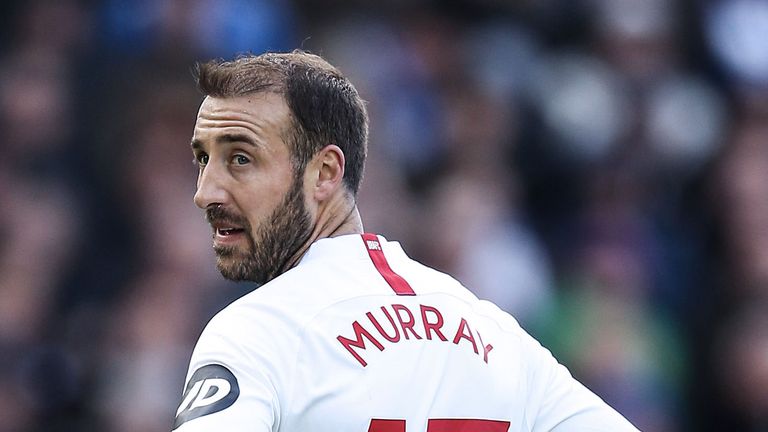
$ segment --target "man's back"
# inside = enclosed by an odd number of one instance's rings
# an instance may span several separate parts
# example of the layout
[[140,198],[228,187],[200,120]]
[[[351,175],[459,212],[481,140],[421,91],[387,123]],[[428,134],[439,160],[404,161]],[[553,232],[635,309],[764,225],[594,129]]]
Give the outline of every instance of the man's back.
[[630,424],[572,378],[546,351],[520,328],[513,318],[488,302],[478,300],[454,279],[409,259],[397,244],[369,234],[318,240],[298,266],[226,308],[209,323],[193,354],[187,385],[175,426],[182,432],[209,430],[294,431],[451,432],[635,430]]

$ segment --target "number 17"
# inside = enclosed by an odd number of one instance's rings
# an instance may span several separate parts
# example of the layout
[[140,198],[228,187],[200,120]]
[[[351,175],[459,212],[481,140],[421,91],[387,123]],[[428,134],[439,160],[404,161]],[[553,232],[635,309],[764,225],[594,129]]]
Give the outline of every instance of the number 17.
[[[427,432],[507,432],[511,423],[507,421],[473,419],[428,419]],[[368,432],[406,432],[406,424],[405,420],[378,419],[372,419],[369,427]]]

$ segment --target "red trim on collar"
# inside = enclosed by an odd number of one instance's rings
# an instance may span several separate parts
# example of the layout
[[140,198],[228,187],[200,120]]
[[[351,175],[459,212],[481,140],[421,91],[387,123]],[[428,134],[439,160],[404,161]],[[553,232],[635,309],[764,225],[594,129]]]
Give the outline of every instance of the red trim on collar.
[[361,235],[367,251],[375,267],[381,275],[394,291],[398,295],[416,295],[412,288],[405,279],[391,269],[383,252],[379,239],[375,234],[369,233],[365,233]]

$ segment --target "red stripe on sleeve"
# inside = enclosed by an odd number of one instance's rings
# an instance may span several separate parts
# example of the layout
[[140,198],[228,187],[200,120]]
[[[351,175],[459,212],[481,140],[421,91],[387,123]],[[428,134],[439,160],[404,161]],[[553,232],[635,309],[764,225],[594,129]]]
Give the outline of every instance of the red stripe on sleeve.
[[415,295],[415,293],[406,280],[392,270],[389,265],[383,252],[380,242],[375,234],[365,233],[361,235],[367,251],[375,267],[397,295]]

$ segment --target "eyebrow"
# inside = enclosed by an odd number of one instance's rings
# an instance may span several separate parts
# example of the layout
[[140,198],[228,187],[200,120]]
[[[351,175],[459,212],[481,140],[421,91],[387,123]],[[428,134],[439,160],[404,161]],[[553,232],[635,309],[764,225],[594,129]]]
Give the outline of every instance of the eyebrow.
[[[237,143],[245,143],[254,147],[260,147],[260,145],[255,141],[247,134],[231,133],[228,133],[217,136],[215,139],[216,144]],[[203,142],[198,139],[193,139],[191,142],[191,146],[193,150],[199,150],[203,148]]]

